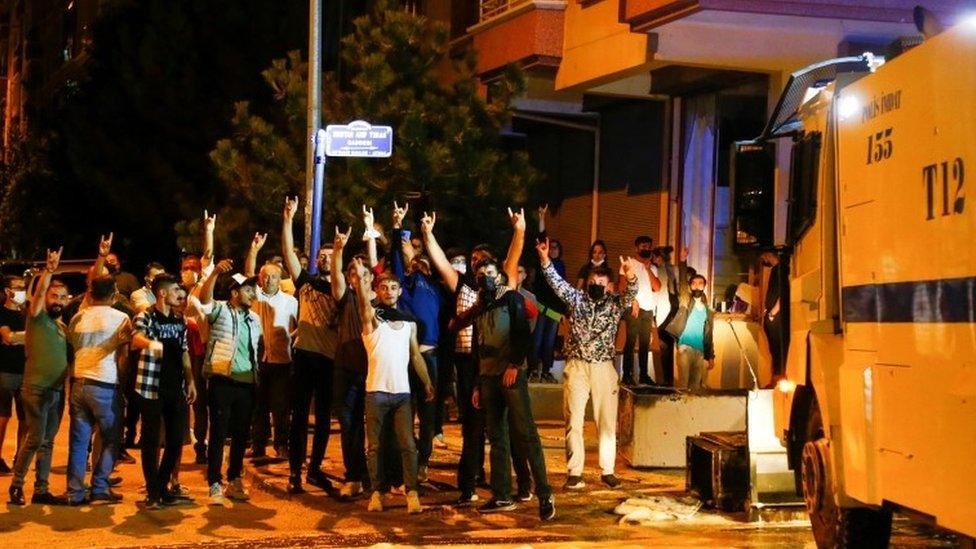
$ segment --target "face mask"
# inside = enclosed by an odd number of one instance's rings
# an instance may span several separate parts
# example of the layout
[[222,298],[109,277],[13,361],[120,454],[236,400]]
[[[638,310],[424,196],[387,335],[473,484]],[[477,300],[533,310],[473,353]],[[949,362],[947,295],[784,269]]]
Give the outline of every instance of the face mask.
[[761,263],[764,267],[772,267],[772,263],[770,261],[766,260],[762,260]]
[[12,300],[15,304],[19,305],[23,305],[26,300],[26,292],[23,290],[15,290],[13,293]]
[[696,299],[701,299],[704,295],[704,290],[698,289],[695,289],[691,290],[691,296]]
[[466,274],[466,264],[463,262],[455,262],[457,263],[452,263],[452,268],[461,274]]
[[644,249],[645,250],[640,250],[638,251],[638,255],[642,258],[647,259],[651,257],[652,255],[652,250],[648,250]]
[[110,274],[115,274],[119,272],[119,268],[117,265],[111,264],[105,264],[106,268]]
[[596,284],[589,284],[587,289],[589,297],[594,300],[600,300],[605,296],[606,292],[606,287],[602,285]]
[[55,319],[59,318],[62,314],[63,310],[63,305],[52,305],[47,308],[47,312],[51,318]]
[[599,266],[605,263],[605,259],[593,260],[591,258],[591,264],[594,266]]
[[489,294],[493,294],[496,290],[497,286],[495,279],[487,276],[483,276],[478,279],[479,286],[481,290]]

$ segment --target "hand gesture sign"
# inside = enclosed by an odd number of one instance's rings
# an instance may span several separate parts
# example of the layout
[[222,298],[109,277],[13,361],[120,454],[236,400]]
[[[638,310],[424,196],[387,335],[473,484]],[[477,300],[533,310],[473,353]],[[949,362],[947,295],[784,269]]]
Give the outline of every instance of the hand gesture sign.
[[644,266],[636,260],[628,256],[620,256],[619,258],[621,265],[621,269],[626,278],[630,278],[636,276],[638,269]]
[[266,242],[267,237],[267,233],[263,233],[256,232],[253,237],[250,245],[252,250],[260,250]]
[[47,251],[46,256],[46,262],[45,266],[46,270],[53,273],[58,267],[60,262],[60,258],[63,251],[63,245],[57,250],[52,252],[49,248]]
[[233,268],[233,260],[229,259],[222,259],[215,267],[215,272],[222,274],[230,272]]
[[539,217],[543,219],[547,216],[548,208],[548,204],[544,204],[544,205],[539,206],[537,210],[538,214]]
[[536,243],[536,248],[540,261],[543,265],[547,265],[549,262],[549,253],[550,243],[548,237],[543,240]]
[[404,220],[409,209],[409,204],[405,203],[404,207],[401,209],[396,201],[394,201],[393,218],[393,228],[401,228],[403,220]]
[[508,207],[508,214],[514,229],[518,231],[524,231],[526,226],[524,212],[524,208],[522,208],[517,212],[513,213],[512,209]]
[[208,210],[204,210],[203,226],[204,230],[211,233],[214,231],[217,217],[216,213],[210,216]]
[[368,208],[364,204],[362,207],[364,224],[367,230],[374,228],[374,213],[372,208]]
[[341,251],[344,247],[348,241],[351,235],[352,228],[351,225],[345,233],[340,232],[337,226],[335,228],[335,235],[333,245],[334,250]]
[[429,214],[425,211],[421,220],[421,229],[423,233],[427,234],[431,234],[434,226],[436,222],[436,212],[432,212]]
[[99,255],[103,257],[108,255],[111,251],[111,247],[113,239],[113,233],[111,232],[106,236],[102,235],[100,238],[99,249]]
[[298,197],[291,198],[286,196],[284,206],[283,214],[284,218],[289,220],[293,219],[296,212],[298,208]]
[[680,251],[680,255],[679,256],[682,263],[687,261],[689,254],[689,249],[687,246],[683,246]]

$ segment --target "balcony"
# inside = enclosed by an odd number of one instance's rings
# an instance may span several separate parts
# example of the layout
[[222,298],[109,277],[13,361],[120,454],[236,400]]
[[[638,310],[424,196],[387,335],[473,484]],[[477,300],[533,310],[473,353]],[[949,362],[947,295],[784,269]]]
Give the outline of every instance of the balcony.
[[509,63],[517,63],[527,70],[542,69],[555,72],[562,55],[564,16],[567,0],[479,0],[478,23],[468,29],[468,34],[474,41],[476,49],[479,53],[478,74],[488,77]]

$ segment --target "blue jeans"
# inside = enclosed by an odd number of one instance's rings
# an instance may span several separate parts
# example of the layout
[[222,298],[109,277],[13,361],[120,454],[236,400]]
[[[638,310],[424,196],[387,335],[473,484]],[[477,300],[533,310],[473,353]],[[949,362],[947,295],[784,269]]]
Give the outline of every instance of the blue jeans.
[[93,466],[91,485],[91,494],[103,494],[109,491],[109,476],[114,465],[118,442],[120,413],[118,396],[116,387],[97,384],[85,379],[74,379],[71,384],[68,477],[68,497],[75,502],[81,502],[85,497],[84,480],[89,446],[93,433],[97,429],[101,442],[98,455],[92,454]]
[[556,339],[558,334],[559,322],[544,314],[539,314],[533,334],[533,343],[528,362],[529,372],[534,373],[547,374],[551,372],[554,360],[554,351]]
[[389,445],[389,438],[383,436],[386,427],[391,421],[401,459],[404,485],[407,491],[417,490],[417,452],[413,435],[413,417],[410,404],[411,394],[404,393],[366,392],[365,399],[367,454],[367,464],[373,491],[385,488],[388,484],[382,475],[380,454],[390,454],[394,451]]
[[31,462],[36,457],[34,494],[48,493],[49,489],[48,479],[51,468],[53,442],[59,428],[61,417],[60,403],[64,391],[24,385],[20,392],[25,415],[26,433],[17,452],[14,465],[14,476],[11,487],[23,487]]

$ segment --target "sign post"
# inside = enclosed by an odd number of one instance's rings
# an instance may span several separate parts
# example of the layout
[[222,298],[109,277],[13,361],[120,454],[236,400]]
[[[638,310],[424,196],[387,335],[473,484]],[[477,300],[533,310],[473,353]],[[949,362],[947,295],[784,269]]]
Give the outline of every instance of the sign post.
[[326,160],[327,157],[388,158],[392,155],[393,139],[393,131],[391,126],[374,126],[365,121],[357,120],[347,125],[328,125],[324,130],[320,129],[313,135],[314,149],[314,180],[312,190],[312,219],[309,268],[311,273],[315,274],[318,252],[321,245],[321,222]]

